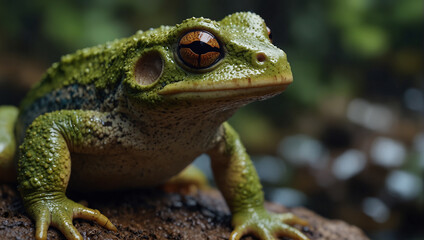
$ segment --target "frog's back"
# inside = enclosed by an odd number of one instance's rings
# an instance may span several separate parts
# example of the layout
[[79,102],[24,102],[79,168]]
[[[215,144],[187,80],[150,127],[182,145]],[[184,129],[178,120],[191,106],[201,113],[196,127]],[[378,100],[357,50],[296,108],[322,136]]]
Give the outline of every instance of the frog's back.
[[111,103],[120,85],[125,78],[131,78],[131,69],[137,57],[144,49],[150,46],[163,43],[173,27],[165,26],[159,28],[150,30],[145,32],[139,31],[134,35],[130,37],[113,41],[93,47],[79,50],[73,54],[64,55],[59,62],[55,63],[47,71],[40,82],[33,87],[21,104],[20,109],[20,119],[25,118],[25,128],[30,123],[38,116],[44,113],[64,109],[77,109],[106,111],[114,107]]
[[47,71],[40,82],[33,87],[22,102],[20,108],[20,113],[17,126],[19,132],[18,136],[23,134],[19,129],[26,129],[29,124],[37,117],[45,113],[65,109],[79,109],[84,110],[107,111],[115,108],[117,103],[117,93],[120,84],[125,77],[126,70],[124,65],[130,54],[135,54],[136,50],[130,53],[129,49],[134,49],[134,42],[127,38],[89,48],[78,50],[77,52],[63,56],[59,62],[53,64]]

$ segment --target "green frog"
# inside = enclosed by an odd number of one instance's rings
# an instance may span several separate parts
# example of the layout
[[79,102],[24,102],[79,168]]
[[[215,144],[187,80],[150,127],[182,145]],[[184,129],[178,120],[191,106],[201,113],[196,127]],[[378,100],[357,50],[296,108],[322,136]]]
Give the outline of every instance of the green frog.
[[226,121],[237,109],[253,101],[263,100],[281,93],[292,81],[292,73],[285,53],[271,43],[269,28],[261,17],[251,12],[233,13],[218,22],[205,18],[190,18],[175,26],[164,26],[146,31],[140,31],[131,37],[80,50],[73,54],[63,56],[60,61],[49,68],[41,81],[33,87],[21,104],[19,109],[9,106],[0,106],[0,181],[11,181],[16,178],[26,211],[35,222],[35,236],[37,240],[46,239],[49,225],[59,229],[67,239],[83,239],[71,221],[76,218],[91,220],[112,231],[118,231],[108,218],[99,212],[68,199],[65,193],[68,186],[80,190],[109,190],[148,187],[164,184],[172,178],[172,182],[193,178],[191,162],[202,153],[209,154],[216,182],[231,211],[233,230],[229,239],[239,239],[248,233],[263,239],[273,239],[279,235],[304,240],[309,239],[291,224],[307,225],[305,221],[289,213],[277,214],[267,212],[264,207],[264,196],[259,179],[252,163],[237,133]]

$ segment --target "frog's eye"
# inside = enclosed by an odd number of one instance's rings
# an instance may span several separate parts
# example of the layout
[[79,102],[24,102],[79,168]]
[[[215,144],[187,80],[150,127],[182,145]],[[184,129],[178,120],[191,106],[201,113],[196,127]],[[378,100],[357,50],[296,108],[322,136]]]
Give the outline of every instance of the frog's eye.
[[202,30],[194,30],[184,34],[180,39],[178,43],[177,54],[182,63],[187,66],[193,69],[203,69],[208,68],[212,66],[218,62],[223,56],[223,52],[222,47],[216,37],[209,32]]
[[272,44],[272,34],[271,30],[267,25],[266,29],[267,29],[268,36]]

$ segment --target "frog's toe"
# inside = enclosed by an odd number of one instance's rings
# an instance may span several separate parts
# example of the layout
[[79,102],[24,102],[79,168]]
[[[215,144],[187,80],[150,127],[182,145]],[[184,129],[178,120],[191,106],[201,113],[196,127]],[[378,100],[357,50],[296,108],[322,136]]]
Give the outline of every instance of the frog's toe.
[[258,228],[260,227],[254,228],[250,227],[245,225],[246,226],[240,226],[233,230],[233,231],[230,236],[229,240],[239,240],[242,236],[250,234],[256,236],[260,239],[272,240],[275,239],[271,233],[272,232],[269,231],[265,228]]
[[290,237],[291,239],[302,240],[310,240],[303,233],[296,229],[286,224],[282,223],[277,223],[272,226],[262,226],[258,225],[254,226],[238,227],[234,229],[230,236],[229,240],[239,240],[242,236],[250,234],[255,236],[259,239],[266,240],[274,240],[278,237]]
[[78,218],[94,221],[100,225],[108,229],[108,230],[117,231],[117,229],[110,221],[107,217],[102,214],[97,210],[91,209],[84,206],[80,204],[76,204],[72,207],[72,211],[69,215],[65,212],[60,213],[58,212],[52,216],[51,225],[55,227],[61,231],[67,239],[72,239],[78,240],[83,239],[81,235],[77,229],[73,226],[72,220]]
[[239,226],[233,230],[230,236],[229,240],[238,240],[244,235],[248,233],[248,228],[247,230],[246,226]]
[[297,224],[303,226],[307,226],[308,224],[308,222],[302,219],[291,213],[284,213],[282,214],[281,214],[276,215],[280,218],[281,222],[286,223],[284,224],[292,225]]
[[83,240],[83,238],[79,232],[74,226],[72,222],[72,218],[69,216],[61,216],[55,219],[52,219],[52,221],[51,225],[60,230],[67,240]]
[[278,236],[285,237],[289,237],[293,239],[300,240],[309,240],[302,232],[286,224],[282,223],[279,224],[274,227],[273,232]]
[[46,240],[47,238],[47,233],[50,223],[50,215],[47,209],[44,210],[46,211],[42,211],[35,220],[36,224],[36,232],[35,236],[36,240]]
[[74,209],[74,210],[73,214],[74,218],[79,218],[87,220],[95,221],[95,222],[109,230],[114,231],[118,231],[117,229],[111,222],[107,217],[102,214],[97,210],[95,210],[81,206],[77,209]]
[[71,216],[69,216],[60,211],[55,214],[51,214],[48,209],[41,209],[35,220],[36,224],[36,231],[35,236],[36,240],[47,240],[47,232],[50,225],[55,227],[68,239],[77,240],[81,240],[83,239],[79,232],[73,225]]
[[80,204],[76,204],[71,207],[73,211],[68,214],[65,212],[58,212],[52,216],[51,225],[55,227],[61,231],[67,239],[77,240],[81,240],[83,239],[81,235],[77,229],[73,226],[72,220],[78,218],[94,221],[100,225],[108,229],[108,230],[117,231],[117,229],[110,221],[107,217],[102,214],[97,210],[90,209]]
[[302,219],[291,213],[285,213],[283,214],[277,214],[273,216],[276,216],[281,222],[277,224],[276,224],[273,230],[277,236],[285,236],[290,237],[294,239],[304,240],[308,240],[310,238],[308,238],[300,231],[290,226],[291,225],[297,224],[303,226],[307,226],[308,222]]
[[111,223],[109,219],[98,211],[88,208],[69,199],[64,196],[55,197],[57,199],[47,199],[28,201],[26,206],[28,213],[32,216],[35,221],[36,229],[36,240],[43,240],[47,239],[47,231],[50,225],[56,228],[69,240],[83,240],[82,236],[72,223],[73,219],[78,218],[95,221],[100,225],[108,229],[108,230],[117,231],[116,227]]
[[290,225],[295,224],[306,225],[307,222],[290,213],[281,214],[269,213],[264,209],[254,209],[254,211],[239,212],[233,215],[233,225],[235,228],[230,237],[231,240],[238,240],[243,236],[248,234],[253,235],[262,240],[272,240],[278,237],[289,237],[295,240],[310,240],[303,233]]

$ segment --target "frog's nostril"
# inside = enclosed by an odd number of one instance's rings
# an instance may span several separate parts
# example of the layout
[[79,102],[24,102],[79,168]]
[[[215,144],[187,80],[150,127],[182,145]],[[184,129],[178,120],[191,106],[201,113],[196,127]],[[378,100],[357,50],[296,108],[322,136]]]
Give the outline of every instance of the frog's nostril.
[[263,62],[267,60],[267,55],[265,53],[261,52],[260,52],[256,54],[256,60],[259,62]]

